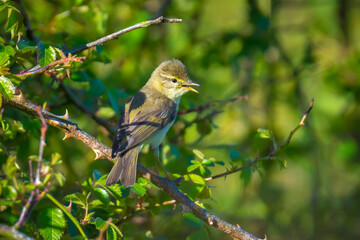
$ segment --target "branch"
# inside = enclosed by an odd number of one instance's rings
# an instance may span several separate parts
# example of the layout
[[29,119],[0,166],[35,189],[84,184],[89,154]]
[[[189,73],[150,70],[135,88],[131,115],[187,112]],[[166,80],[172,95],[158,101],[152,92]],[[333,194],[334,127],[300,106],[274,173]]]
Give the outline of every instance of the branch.
[[225,100],[217,100],[209,102],[201,106],[198,106],[194,108],[185,110],[178,112],[177,116],[178,115],[182,115],[187,114],[192,112],[196,112],[200,113],[207,109],[212,107],[214,105],[220,103],[224,103],[224,104],[237,101],[244,101],[248,100],[248,96],[246,95],[242,96],[240,96],[233,98]]
[[27,240],[34,240],[33,238],[29,237],[23,233],[19,231],[16,230],[16,228],[1,224],[0,225],[0,236],[3,236],[7,238],[5,239],[10,239]]
[[45,66],[38,68],[35,67],[27,71],[17,74],[16,75],[16,76],[21,77],[26,77],[32,75],[38,74],[43,72],[57,65],[62,64],[66,65],[70,63],[71,62],[81,62],[87,57],[83,57],[71,56],[71,54],[69,54],[69,56],[52,62],[49,64]]
[[[151,173],[147,168],[138,163],[137,170],[139,175],[145,176],[151,180],[155,185],[161,188],[171,196],[177,202],[182,205],[184,212],[190,212],[208,224],[228,234],[234,238],[244,240],[260,240],[258,238],[239,227],[231,224],[212,214],[198,205],[176,187],[176,181],[170,181],[164,178]],[[74,123],[70,121],[68,115],[58,116],[42,109],[41,112],[49,124],[58,128],[65,132],[65,139],[69,137],[73,137],[81,141],[95,152],[96,156],[95,159],[103,157],[112,161],[116,160],[111,158],[111,149],[81,129]],[[34,117],[39,117],[36,111],[36,106],[26,101],[21,94],[16,95],[10,100],[3,99],[5,103],[18,109]]]
[[213,176],[206,178],[205,177],[205,181],[209,181],[217,178],[229,176],[227,175],[232,174],[251,167],[258,162],[264,161],[267,160],[272,160],[277,158],[273,156],[276,154],[283,148],[288,145],[290,141],[295,133],[300,127],[304,126],[306,120],[313,107],[314,102],[314,98],[311,99],[310,105],[308,109],[304,114],[299,124],[292,130],[287,138],[284,142],[283,144],[278,147],[274,147],[274,148],[267,156],[263,157],[258,157],[251,161],[247,164],[243,166],[233,170],[229,170],[223,173]]
[[78,47],[65,51],[65,53],[70,53],[72,54],[77,53],[82,51],[102,44],[107,41],[114,40],[112,39],[117,39],[119,36],[131,31],[141,28],[147,27],[151,25],[166,23],[178,23],[182,22],[182,19],[166,18],[162,16],[159,17],[155,19],[141,22],[129,27],[116,32],[103,37],[97,40]]

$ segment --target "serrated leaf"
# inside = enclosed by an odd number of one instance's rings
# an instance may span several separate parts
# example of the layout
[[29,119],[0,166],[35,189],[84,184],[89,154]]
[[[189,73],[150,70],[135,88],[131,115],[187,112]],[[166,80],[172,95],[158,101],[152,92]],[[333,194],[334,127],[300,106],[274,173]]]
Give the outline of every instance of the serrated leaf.
[[106,223],[107,222],[102,219],[103,218],[97,217],[95,221],[95,223],[96,229],[101,230],[105,225]]
[[85,196],[80,193],[72,193],[74,194],[70,194],[66,196],[65,196],[63,200],[66,201],[70,201],[70,198],[73,203],[78,204],[84,206],[86,205],[86,200]]
[[195,216],[191,213],[185,213],[184,215],[184,219],[185,223],[192,227],[199,227],[203,225],[203,224],[202,220],[201,220]]
[[206,157],[205,156],[201,151],[197,149],[193,149],[193,153],[199,158],[202,160]]
[[115,229],[114,230],[112,226],[109,226],[106,231],[106,239],[109,240],[117,240],[117,235]]
[[258,128],[260,129],[257,129],[257,136],[261,138],[268,139],[270,139],[272,136],[272,131],[267,129],[262,128]]
[[0,52],[0,66],[1,66],[5,65],[8,61],[10,57],[7,53],[3,52]]
[[15,49],[13,47],[9,46],[6,46],[0,51],[3,52],[9,55],[10,56],[14,56],[15,54]]
[[145,188],[139,184],[137,183],[136,182],[132,188],[131,186],[131,190],[137,194],[137,195],[144,196],[146,192],[146,188]]
[[4,96],[8,99],[10,100],[14,95],[15,93],[15,87],[11,81],[7,78],[4,76],[0,76],[0,94]]
[[96,195],[96,198],[100,200],[106,207],[110,204],[110,198],[108,192],[105,190],[100,188],[96,188],[93,190],[95,197]]
[[121,188],[119,184],[115,184],[109,187],[106,188],[111,192],[111,193],[117,200],[121,200],[122,193]]
[[64,217],[63,213],[60,209],[56,208],[47,208],[39,213],[38,218],[38,225],[40,233],[43,237],[45,240],[49,239],[54,240],[59,240],[63,234],[64,230],[66,226],[66,221]]
[[41,42],[39,42],[37,46],[38,48],[38,62],[42,67],[47,65],[51,63],[56,60],[56,52],[54,48]]
[[19,27],[21,23],[22,25],[22,15],[17,11],[12,8],[9,8],[8,11],[8,17],[5,26],[5,30],[8,32],[12,30],[14,30],[14,33],[12,33],[12,38],[14,37],[13,34],[16,35],[17,33],[18,25]]

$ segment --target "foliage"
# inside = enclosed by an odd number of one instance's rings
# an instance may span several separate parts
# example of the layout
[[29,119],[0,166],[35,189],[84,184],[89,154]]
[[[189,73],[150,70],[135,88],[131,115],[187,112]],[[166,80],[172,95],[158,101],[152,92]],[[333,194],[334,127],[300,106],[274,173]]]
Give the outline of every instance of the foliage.
[[[113,163],[106,160],[93,161],[95,154],[75,139],[62,140],[62,135],[57,129],[49,128],[46,134],[46,147],[42,158],[41,185],[30,181],[30,174],[37,166],[41,122],[5,105],[2,101],[13,97],[17,88],[30,101],[58,115],[63,115],[68,109],[71,120],[109,146],[112,140],[111,128],[115,127],[121,105],[144,84],[157,64],[166,59],[177,58],[184,62],[193,80],[201,84],[199,96],[188,92],[181,100],[180,111],[212,103],[208,108],[180,115],[164,141],[161,155],[166,168],[174,178],[185,176],[178,187],[199,205],[213,211],[259,237],[266,235],[275,239],[359,239],[359,168],[356,160],[359,156],[359,39],[360,17],[356,13],[356,4],[349,1],[304,1],[300,2],[229,0],[192,1],[188,0],[160,1],[69,1],[22,1],[29,18],[25,17],[18,3],[8,0],[1,0],[0,5],[0,95],[0,147],[0,223],[14,225],[18,220],[23,207],[35,189],[42,193],[21,231],[37,239],[56,239],[81,237],[96,238],[102,232],[107,239],[116,239],[122,236],[139,239],[157,238],[176,239],[224,239],[229,237],[204,223],[191,214],[181,212],[181,208],[165,193],[146,178],[139,176],[135,185],[129,189],[117,184],[107,188],[104,181]],[[100,46],[78,53],[87,59],[64,59],[66,51],[141,21],[155,18],[160,15],[183,18],[183,23],[154,26],[130,32]],[[314,95],[316,104],[306,127],[302,128],[277,158],[258,162],[242,171],[209,182],[208,177],[244,166],[278,148],[298,123]],[[151,152],[145,147],[139,161],[154,172],[156,168]],[[245,95],[250,96],[247,102],[215,102]],[[55,61],[63,61],[38,74],[30,73]],[[29,160],[33,161],[33,169],[29,169]],[[33,29],[23,25],[28,21]],[[95,119],[101,119],[106,126]]]

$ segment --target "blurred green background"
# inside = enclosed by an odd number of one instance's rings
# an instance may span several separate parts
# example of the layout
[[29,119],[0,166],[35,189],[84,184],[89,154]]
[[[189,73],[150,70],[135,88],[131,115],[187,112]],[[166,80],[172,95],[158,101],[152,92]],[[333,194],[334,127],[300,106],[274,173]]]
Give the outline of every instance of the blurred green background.
[[[141,21],[152,19],[161,15],[184,19],[182,24],[163,24],[133,31],[103,45],[101,54],[91,56],[91,51],[85,51],[89,61],[78,65],[77,74],[85,72],[91,81],[83,82],[66,79],[65,83],[77,92],[77,96],[94,113],[100,108],[113,107],[116,115],[111,112],[107,116],[112,123],[117,121],[116,108],[145,83],[156,66],[164,60],[174,58],[180,59],[186,66],[193,81],[200,84],[199,94],[189,93],[182,98],[180,111],[204,104],[214,100],[224,100],[248,94],[248,100],[218,105],[213,108],[224,111],[211,118],[208,112],[202,113],[205,117],[202,121],[186,126],[198,116],[194,113],[180,116],[164,143],[167,148],[165,163],[170,172],[183,174],[190,160],[194,158],[191,149],[198,148],[207,156],[224,161],[228,167],[232,164],[243,165],[247,158],[266,155],[271,151],[271,142],[255,137],[258,127],[272,130],[279,144],[285,140],[292,129],[297,126],[311,99],[315,98],[314,108],[304,126],[296,133],[289,146],[280,152],[279,156],[288,163],[284,170],[277,161],[264,162],[260,175],[257,171],[229,175],[226,179],[221,178],[211,181],[212,199],[204,201],[211,206],[210,211],[227,221],[240,226],[257,236],[272,239],[360,239],[360,167],[359,163],[360,119],[360,66],[360,0],[294,0],[290,1],[250,0],[155,0],[101,1],[69,0],[29,1],[23,1],[36,37],[46,43],[60,47],[64,45],[69,49],[91,41]],[[75,139],[61,141],[63,134],[55,128],[49,128],[44,158],[58,151],[64,160],[61,169],[67,182],[58,194],[59,199],[76,189],[75,181],[82,182],[91,175],[94,168],[105,174],[110,170],[112,164],[106,160],[93,161],[95,154]],[[31,78],[21,83],[21,89],[28,99],[38,103],[48,102],[51,112],[62,114],[69,109],[71,119],[83,129],[110,146],[111,141],[102,127],[73,106],[66,104],[66,98],[56,85],[49,89],[51,78],[44,76],[40,80]],[[185,224],[179,207],[175,212],[170,207],[157,216],[141,215],[134,219],[145,223],[129,226],[128,230],[134,236],[145,239],[145,233],[150,229],[155,239],[183,239],[196,229]],[[21,137],[12,147],[26,168],[28,155],[38,154],[39,132]],[[210,239],[231,239],[226,234],[206,226]],[[152,154],[143,153],[139,161],[145,164],[152,161]],[[224,172],[226,168],[220,166],[212,170],[213,174]]]

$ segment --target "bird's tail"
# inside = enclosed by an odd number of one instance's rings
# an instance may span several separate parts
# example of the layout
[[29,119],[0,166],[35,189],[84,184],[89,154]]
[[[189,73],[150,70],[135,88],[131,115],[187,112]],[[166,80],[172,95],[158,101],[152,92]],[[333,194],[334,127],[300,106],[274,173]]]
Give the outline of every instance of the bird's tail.
[[109,174],[106,181],[106,186],[110,186],[115,184],[120,179],[122,184],[126,187],[130,187],[134,185],[136,177],[137,162],[140,148],[140,146],[131,149],[127,151],[124,155],[119,158],[116,162]]

